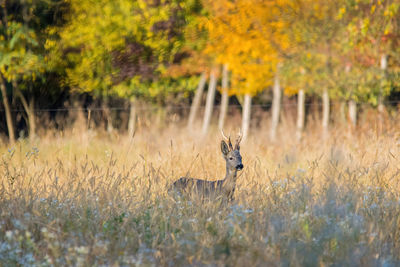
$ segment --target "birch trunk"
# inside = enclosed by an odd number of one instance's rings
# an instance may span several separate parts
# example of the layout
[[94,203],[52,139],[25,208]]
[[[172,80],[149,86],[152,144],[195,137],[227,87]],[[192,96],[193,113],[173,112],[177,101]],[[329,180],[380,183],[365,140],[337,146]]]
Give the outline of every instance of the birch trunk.
[[201,75],[199,83],[197,88],[195,94],[190,110],[188,122],[188,124],[187,126],[189,130],[193,130],[193,124],[196,117],[197,112],[200,105],[206,81],[206,74],[204,71]]
[[[350,99],[348,103],[348,112],[350,123],[350,127],[348,128],[352,129],[356,126],[357,122],[357,107],[356,102],[352,99]],[[349,73],[351,69],[351,65],[346,65],[345,70],[346,73]],[[352,87],[351,90],[353,89]]]
[[270,138],[273,143],[276,139],[276,134],[277,128],[279,121],[280,110],[281,100],[281,91],[279,79],[278,69],[277,69],[274,80],[273,90],[272,111],[272,116],[270,132]]
[[328,89],[326,88],[324,88],[322,98],[322,105],[323,111],[322,118],[322,122],[323,136],[326,137],[328,136],[329,119],[330,115],[330,102],[329,98]]
[[296,136],[297,140],[300,140],[301,138],[304,127],[305,115],[305,96],[304,89],[300,89],[298,93],[297,114],[297,122],[296,126],[297,126]]
[[[378,129],[379,133],[382,133],[383,131],[384,123],[384,119],[385,107],[383,103],[383,92],[384,88],[382,86],[380,89],[378,101]],[[380,65],[383,75],[383,79],[386,79],[387,71],[387,56],[386,54],[382,54],[381,57]]]
[[214,104],[215,95],[216,83],[216,71],[214,68],[211,72],[210,77],[210,81],[207,94],[207,98],[206,103],[204,117],[202,130],[202,134],[205,135],[207,134],[212,115],[213,108]]
[[224,123],[227,111],[229,99],[228,94],[228,68],[227,64],[224,64],[223,66],[222,77],[222,83],[221,100],[221,104],[219,117],[218,126],[220,130],[223,130]]
[[36,118],[34,112],[34,97],[32,96],[29,101],[29,105],[25,97],[19,89],[16,83],[13,83],[13,87],[21,101],[28,118],[27,125],[28,123],[29,129],[29,138],[31,142],[33,142],[36,136]]
[[[383,88],[381,87],[380,89],[378,103],[378,111],[381,118],[383,113],[385,109],[383,102]],[[386,79],[387,63],[387,55],[382,53],[380,63],[380,67],[383,73],[383,75]]]
[[9,140],[11,145],[14,145],[15,143],[15,138],[14,127],[11,114],[10,106],[8,101],[6,89],[5,80],[0,75],[0,88],[3,100],[5,111],[7,125],[9,136]]
[[343,99],[341,102],[340,100],[340,110],[339,108],[340,114],[340,121],[344,126],[348,121],[347,122],[346,107],[346,103]]
[[133,137],[136,129],[136,105],[135,100],[132,99],[130,102],[130,110],[128,124],[128,133],[130,137]]
[[357,105],[355,101],[354,100],[350,100],[348,105],[349,109],[349,118],[352,126],[355,127],[357,123]]
[[248,92],[244,97],[244,104],[242,112],[242,126],[243,140],[247,140],[246,139],[248,135],[250,123],[251,109],[251,101],[252,99],[250,94]]

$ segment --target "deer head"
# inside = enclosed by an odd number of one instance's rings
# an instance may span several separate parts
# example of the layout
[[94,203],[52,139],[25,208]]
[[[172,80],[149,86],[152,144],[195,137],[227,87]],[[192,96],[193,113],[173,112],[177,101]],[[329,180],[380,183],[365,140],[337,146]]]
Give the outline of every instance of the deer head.
[[[226,164],[227,172],[238,171],[236,170],[241,170],[243,169],[242,158],[240,154],[240,144],[242,137],[241,132],[239,132],[239,133],[234,146],[232,144],[230,137],[226,137],[222,130],[221,129],[221,133],[225,140],[221,140],[221,151],[225,160],[226,160]],[[227,142],[224,141],[226,140]]]

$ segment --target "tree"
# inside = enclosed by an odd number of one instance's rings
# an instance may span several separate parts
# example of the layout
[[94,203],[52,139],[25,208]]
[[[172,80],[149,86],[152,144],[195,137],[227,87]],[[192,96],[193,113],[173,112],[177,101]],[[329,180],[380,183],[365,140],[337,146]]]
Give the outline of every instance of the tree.
[[356,88],[355,93],[357,100],[367,101],[376,106],[381,106],[384,98],[389,94],[392,87],[393,82],[388,79],[386,66],[383,72],[381,68],[385,65],[385,59],[389,56],[397,57],[396,48],[399,42],[398,30],[400,25],[399,13],[400,3],[394,0],[388,0],[386,1],[343,1],[340,16],[346,25],[345,35],[343,37],[343,53],[351,65],[351,70],[356,80]]
[[[72,11],[68,17],[68,23],[63,27],[59,29],[61,40],[53,44],[55,58],[65,55],[66,59],[65,64],[67,76],[67,83],[75,90],[81,92],[89,92],[100,98],[106,103],[110,96],[116,95],[131,99],[139,97],[153,97],[158,94],[162,94],[166,84],[175,82],[170,77],[166,77],[168,64],[174,61],[184,42],[184,30],[187,18],[196,7],[196,1],[192,2],[180,1],[136,1],[122,0],[112,1],[102,0],[98,1],[88,0],[84,1],[68,0]],[[111,129],[112,123],[109,115],[107,128]],[[107,106],[105,106],[106,114],[111,114]],[[130,105],[134,105],[132,100]]]
[[300,140],[301,138],[304,127],[305,117],[305,93],[304,89],[300,89],[298,92],[298,99],[297,106],[298,104],[297,116],[297,120],[296,124],[297,128],[296,135],[297,140]]
[[211,70],[210,77],[209,85],[208,89],[206,103],[203,122],[202,130],[202,134],[205,135],[207,134],[211,119],[214,105],[215,98],[215,94],[217,79],[217,71],[215,67]]
[[303,112],[304,108],[304,102],[302,99],[302,91],[306,94],[315,94],[322,97],[322,112],[323,110],[322,123],[323,135],[326,137],[328,133],[330,104],[330,97],[335,94],[339,87],[337,86],[338,78],[334,69],[341,63],[343,47],[341,45],[341,40],[345,31],[345,22],[339,17],[342,1],[313,1],[303,0],[296,2],[288,12],[286,16],[288,27],[287,32],[290,41],[293,45],[292,49],[288,52],[284,67],[284,83],[290,93],[298,93],[299,102],[297,123],[298,129],[298,134],[302,131],[304,124]]
[[6,120],[8,129],[9,139],[11,145],[14,145],[15,141],[14,125],[13,123],[10,106],[9,103],[7,96],[6,86],[4,78],[3,78],[1,74],[0,79],[0,87],[3,100],[3,103],[5,108]]
[[395,87],[398,70],[392,65],[390,70],[388,63],[388,57],[392,57],[395,63],[399,58],[397,48],[400,42],[400,36],[398,35],[400,24],[399,12],[400,4],[397,0],[387,0],[385,1],[343,1],[340,15],[347,25],[347,38],[343,38],[344,42],[344,47],[347,48],[346,54],[352,64],[353,80],[356,81],[353,100],[368,102],[378,107],[379,117],[379,128],[382,128],[382,119],[384,108],[384,100],[391,92]]
[[[45,80],[44,72],[48,69],[45,60],[47,54],[44,45],[46,38],[46,31],[48,26],[57,23],[56,19],[51,19],[47,18],[44,11],[51,12],[54,7],[52,1],[30,0],[25,0],[17,2],[2,0],[1,5],[2,9],[0,29],[0,67],[1,85],[6,112],[7,122],[9,131],[10,141],[14,141],[13,125],[7,101],[7,97],[5,89],[7,84],[11,87],[13,92],[21,101],[24,109],[27,115],[26,121],[29,126],[29,135],[32,141],[33,137],[34,139],[36,126],[34,108],[35,101],[33,84],[38,80]],[[28,99],[25,97],[24,91],[27,93]]]
[[221,102],[219,118],[218,122],[218,126],[219,130],[223,130],[223,128],[227,111],[228,107],[229,98],[228,91],[228,68],[227,63],[223,65],[222,73],[222,77],[221,96]]
[[[277,49],[285,50],[288,46],[287,39],[283,33],[285,25],[278,17],[282,13],[279,5],[274,1],[259,1],[255,0],[249,1],[240,0],[234,1],[225,1],[207,1],[204,6],[209,7],[210,16],[205,23],[209,36],[210,41],[205,52],[216,58],[217,62],[228,65],[231,73],[231,81],[229,89],[229,94],[241,95],[245,97],[247,105],[251,105],[251,97],[269,87],[272,83],[277,64],[281,60]],[[250,107],[243,107],[243,130],[247,131],[248,127],[250,113]],[[279,44],[274,43],[278,40]]]
[[197,114],[198,109],[200,106],[203,93],[206,82],[206,79],[207,77],[205,72],[204,71],[201,75],[199,83],[194,96],[190,111],[188,120],[188,124],[187,126],[189,130],[193,130],[193,124]]
[[279,121],[280,112],[281,98],[281,90],[279,78],[279,73],[280,72],[276,71],[274,80],[273,91],[272,113],[272,114],[270,130],[270,139],[273,143],[276,139],[276,134]]
[[250,94],[248,93],[244,95],[244,99],[242,115],[242,124],[243,140],[245,140],[247,138],[249,130],[250,123],[251,107],[251,102],[252,98]]

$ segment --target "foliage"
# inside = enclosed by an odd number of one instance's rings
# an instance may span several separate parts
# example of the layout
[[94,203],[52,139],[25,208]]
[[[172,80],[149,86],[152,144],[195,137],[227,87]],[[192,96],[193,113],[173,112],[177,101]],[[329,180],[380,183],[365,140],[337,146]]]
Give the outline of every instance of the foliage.
[[216,57],[217,62],[228,64],[230,71],[232,72],[231,93],[243,94],[248,93],[255,94],[265,89],[271,82],[273,74],[279,61],[279,56],[276,48],[271,40],[279,40],[279,44],[285,49],[288,45],[286,35],[281,31],[286,25],[274,19],[281,13],[279,8],[275,5],[274,1],[206,1],[204,5],[209,8],[211,14],[209,18],[205,20],[204,24],[209,33],[209,44],[206,51]]
[[41,107],[47,107],[52,104],[64,93],[65,89],[60,83],[61,75],[56,75],[56,66],[49,64],[49,58],[51,55],[45,47],[46,40],[50,37],[48,33],[49,29],[54,26],[63,24],[63,19],[59,14],[67,11],[67,7],[62,1],[56,0],[38,0],[8,1],[4,0],[0,2],[1,7],[0,36],[0,75],[4,78],[5,82],[11,83],[9,87],[15,95],[15,90],[21,90],[26,97],[28,102],[37,96],[41,96],[37,101]]
[[398,31],[400,24],[399,15],[399,5],[398,1],[389,1],[343,1],[342,6],[339,11],[338,15],[338,19],[345,21],[345,31],[341,39],[341,50],[345,59],[342,60],[342,66],[346,65],[351,68],[351,75],[350,79],[344,79],[339,81],[344,82],[351,79],[353,83],[351,90],[354,91],[352,98],[356,100],[364,102],[366,101],[376,105],[380,95],[385,96],[389,95],[394,88],[394,80],[389,80],[395,76],[398,71],[394,65],[388,66],[390,74],[388,77],[388,70],[384,71],[381,70],[380,61],[383,55],[389,56],[393,63],[398,61],[397,48],[399,41]]
[[24,80],[34,80],[45,71],[45,65],[43,51],[40,46],[40,37],[38,32],[33,28],[33,24],[30,20],[30,17],[34,17],[34,9],[38,7],[31,2],[30,4],[22,4],[20,8],[29,13],[19,17],[14,14],[10,15],[6,12],[9,6],[6,6],[6,2],[2,0],[2,6],[3,10],[2,19],[0,26],[0,71],[2,76],[8,81],[15,81],[19,79]]
[[[379,65],[381,54],[387,54],[394,58],[398,57],[396,50],[398,46],[398,17],[399,4],[395,1],[311,1],[307,0],[295,1],[211,1],[206,4],[210,11],[210,16],[204,22],[209,32],[210,41],[206,51],[216,57],[217,62],[228,64],[233,75],[232,89],[230,93],[239,93],[250,92],[254,94],[267,88],[270,84],[278,62],[282,65],[281,72],[286,94],[295,94],[301,88],[310,93],[320,94],[325,89],[329,89],[331,96],[347,99],[352,98],[358,101],[376,103],[379,94],[386,96],[393,90],[394,82],[387,74],[382,72]],[[346,66],[350,66],[351,73],[345,73]],[[388,68],[394,69],[393,65]]]
[[[173,61],[175,56],[183,45],[184,41],[183,31],[187,17],[191,16],[191,11],[196,8],[196,1],[130,1],[126,0],[110,1],[80,1],[70,0],[71,12],[68,17],[69,24],[59,29],[60,41],[48,42],[48,46],[57,50],[56,57],[65,54],[67,59],[67,74],[68,82],[74,88],[80,91],[93,92],[96,96],[116,94],[126,97],[141,95],[141,89],[136,88],[139,82],[139,87],[147,86],[159,78],[166,70],[167,64]],[[132,86],[122,86],[121,83],[128,83]],[[162,87],[158,89],[162,93]]]
[[[168,89],[164,85],[176,83],[184,95],[193,90],[193,81],[187,90],[180,85],[194,80],[193,76],[208,68],[212,59],[217,63],[227,64],[232,72],[231,94],[257,93],[269,87],[278,64],[282,65],[281,74],[286,93],[290,95],[302,87],[309,93],[320,93],[323,88],[328,88],[332,97],[349,98],[375,103],[377,94],[388,95],[396,84],[391,77],[396,77],[398,57],[399,2],[393,0],[379,1],[342,0],[329,2],[304,0],[298,1],[201,1],[193,0],[153,1],[61,0],[48,2],[39,0],[30,0],[19,3],[3,1],[10,13],[2,24],[1,51],[1,70],[6,79],[11,80],[16,77],[33,80],[47,71],[57,71],[65,76],[65,84],[81,92],[89,92],[97,96],[114,95],[127,98],[144,96],[148,99],[161,98],[177,91]],[[391,60],[388,72],[396,71],[392,74],[379,72],[379,60],[382,53],[387,54]],[[351,66],[352,81],[356,83],[349,94],[345,70],[346,66]],[[56,13],[60,19],[52,21],[49,17]],[[18,9],[24,10],[29,14],[15,13]]]
[[184,76],[176,78],[170,77],[164,77],[161,79],[150,82],[144,82],[137,76],[127,81],[120,83],[117,85],[113,86],[113,90],[121,97],[126,97],[127,92],[134,92],[134,97],[150,102],[154,102],[160,105],[172,104],[179,105],[184,99],[188,98],[190,93],[193,93],[199,80],[199,76]]

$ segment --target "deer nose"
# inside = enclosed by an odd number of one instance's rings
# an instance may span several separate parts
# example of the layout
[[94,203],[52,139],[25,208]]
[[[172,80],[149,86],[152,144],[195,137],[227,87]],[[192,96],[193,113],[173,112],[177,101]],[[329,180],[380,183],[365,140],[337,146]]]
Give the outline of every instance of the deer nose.
[[238,170],[242,170],[243,168],[243,164],[240,164],[236,166],[237,171]]

